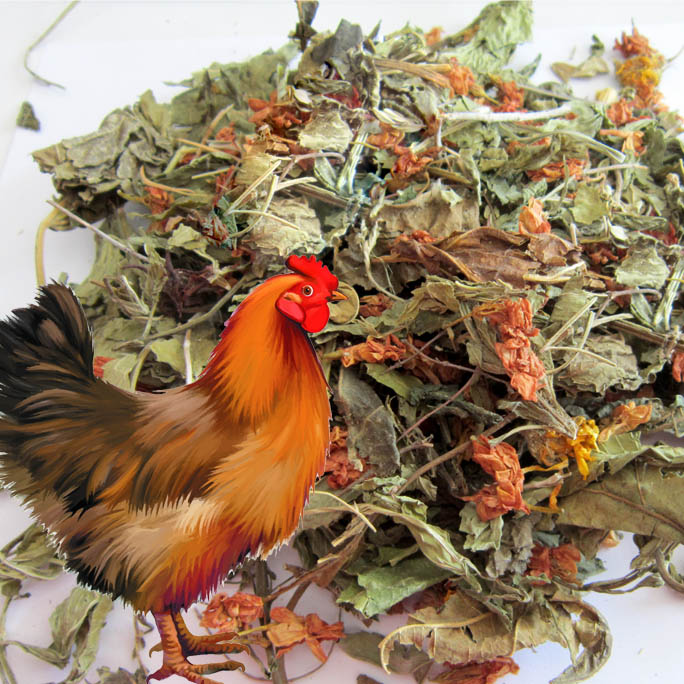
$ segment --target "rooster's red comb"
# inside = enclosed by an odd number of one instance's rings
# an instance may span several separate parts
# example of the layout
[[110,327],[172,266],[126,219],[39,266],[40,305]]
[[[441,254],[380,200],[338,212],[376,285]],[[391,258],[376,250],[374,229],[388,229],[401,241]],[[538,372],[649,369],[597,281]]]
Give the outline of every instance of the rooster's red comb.
[[287,266],[293,271],[313,278],[320,281],[330,291],[335,290],[338,286],[338,281],[337,277],[333,275],[327,267],[312,255],[307,257],[303,256],[291,255],[286,262]]

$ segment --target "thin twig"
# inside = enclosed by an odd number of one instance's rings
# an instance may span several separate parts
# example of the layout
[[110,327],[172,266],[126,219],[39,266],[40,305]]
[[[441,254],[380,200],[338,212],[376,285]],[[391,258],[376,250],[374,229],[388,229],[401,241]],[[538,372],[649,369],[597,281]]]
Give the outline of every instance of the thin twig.
[[668,565],[665,560],[663,552],[658,548],[655,553],[656,564],[661,577],[666,584],[680,593],[684,593],[684,583],[677,580],[672,576],[669,570]]
[[139,377],[140,374],[145,361],[151,350],[150,345],[146,345],[140,352],[138,359],[134,368],[130,376],[130,387],[131,391],[136,391],[136,389]]
[[300,583],[286,605],[286,608],[291,611],[294,611],[298,602],[309,587],[310,587],[311,583],[310,581],[305,581],[307,582]]
[[248,274],[244,274],[238,281],[222,298],[215,303],[213,307],[206,312],[200,315],[194,317],[185,323],[178,326],[170,330],[156,333],[147,337],[146,340],[149,341],[163,337],[169,337],[189,329],[209,319],[227,303],[249,278]]
[[520,432],[530,430],[546,429],[547,426],[539,424],[526,424],[521,426],[517,426],[504,434],[490,441],[491,446],[495,446],[507,439],[511,436]]
[[210,137],[216,127],[223,116],[234,107],[232,103],[225,107],[220,110],[214,117],[208,126],[201,140],[201,144],[205,144]]
[[424,441],[418,442],[402,447],[398,451],[400,455],[417,449],[428,448],[433,448],[434,444],[429,441]]
[[462,387],[450,396],[443,402],[424,415],[413,424],[407,428],[397,437],[397,441],[405,437],[419,427],[423,422],[436,413],[450,404],[455,399],[469,389],[469,388],[480,375],[480,369],[476,368],[472,373],[469,379]]
[[6,617],[9,606],[12,599],[10,596],[5,596],[0,615],[0,672],[2,672],[2,678],[3,684],[17,684],[16,679],[7,659],[7,655],[6,651],[7,645],[5,641]]
[[218,175],[227,171],[234,167],[232,164],[231,166],[227,166],[212,170],[213,171],[204,172],[193,175],[191,177],[192,180]]
[[185,333],[183,344],[183,351],[185,364],[185,368],[186,384],[192,384],[194,377],[193,379],[192,361],[190,351],[190,343],[191,329],[187,329]]
[[87,228],[103,239],[116,247],[122,251],[146,263],[151,262],[147,256],[140,254],[128,246],[112,237],[93,225],[89,223],[74,213],[51,200],[48,200],[47,203],[73,220]]
[[387,367],[388,372],[402,366],[407,362],[420,355],[425,357],[424,350],[428,348],[445,334],[446,328],[440,331],[424,344],[421,348],[416,350],[416,352],[409,356],[401,359],[391,366]]
[[44,261],[44,250],[45,234],[52,224],[55,218],[60,215],[57,209],[53,208],[43,221],[39,224],[36,235],[34,254],[34,260],[37,285],[42,286],[46,284],[46,279]]
[[478,437],[489,437],[509,423],[516,417],[513,413],[508,413],[497,423],[478,435],[472,435],[469,439],[417,469],[401,486],[392,491],[394,495],[399,494],[404,491],[420,477],[442,463],[451,460],[455,456],[465,451],[470,447],[472,440]]
[[327,491],[322,490],[315,493],[319,495],[329,496],[335,500],[351,513],[357,515],[367,526],[371,531],[376,532],[377,530],[368,518],[359,510],[357,506],[350,504],[339,497]]
[[642,164],[634,163],[625,163],[621,164],[616,164],[593,168],[583,171],[584,176],[598,174],[609,171],[628,169],[634,169],[647,170],[650,168]]
[[553,350],[566,351],[576,351],[574,352],[587,355],[613,367],[618,367],[618,364],[603,357],[598,354],[585,349],[576,347],[568,346],[554,346],[548,348],[549,351]]
[[144,646],[144,642],[143,635],[140,629],[139,613],[134,612],[133,617],[133,624],[135,645],[133,655],[137,662],[139,667],[146,676],[149,672],[141,657],[141,647]]
[[596,300],[596,297],[591,297],[588,302],[570,317],[561,327],[543,346],[539,351],[538,355],[546,351],[562,338],[578,319],[582,317],[592,307]]
[[595,314],[591,310],[582,336],[577,347],[574,346],[575,354],[564,362],[564,363],[550,371],[547,371],[547,375],[554,375],[572,364],[582,350],[587,341],[594,322]]
[[166,185],[150,180],[146,175],[143,164],[141,165],[139,171],[140,177],[144,185],[169,192],[188,196],[196,194],[198,192],[183,188],[179,188]]
[[225,152],[218,148],[202,143],[183,138],[176,138],[177,141],[191,147],[200,149],[220,158],[228,158],[239,162],[239,158],[235,155]]
[[29,57],[32,52],[54,29],[74,7],[78,4],[78,0],[73,0],[60,13],[57,17],[37,39],[27,49],[24,56],[24,68],[36,79],[43,85],[54,86],[65,90],[65,86],[42,77],[32,70],[28,64]]
[[451,112],[443,114],[443,118],[449,121],[480,121],[488,123],[507,122],[521,122],[548,119],[556,117],[561,117],[572,112],[572,107],[568,103],[552,109],[534,112],[494,112],[490,110],[483,110],[456,112]]

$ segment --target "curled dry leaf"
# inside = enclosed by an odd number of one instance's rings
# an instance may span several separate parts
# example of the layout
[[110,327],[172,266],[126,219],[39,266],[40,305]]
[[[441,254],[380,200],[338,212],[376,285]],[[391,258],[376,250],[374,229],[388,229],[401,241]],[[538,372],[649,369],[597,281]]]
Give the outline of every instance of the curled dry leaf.
[[273,624],[266,631],[267,637],[278,650],[278,657],[282,657],[286,653],[299,644],[306,643],[314,655],[322,662],[326,662],[327,657],[320,643],[327,640],[336,641],[344,637],[344,630],[342,621],[330,624],[324,622],[316,613],[311,613],[304,617],[297,615],[285,607],[272,607],[271,612],[271,620]]

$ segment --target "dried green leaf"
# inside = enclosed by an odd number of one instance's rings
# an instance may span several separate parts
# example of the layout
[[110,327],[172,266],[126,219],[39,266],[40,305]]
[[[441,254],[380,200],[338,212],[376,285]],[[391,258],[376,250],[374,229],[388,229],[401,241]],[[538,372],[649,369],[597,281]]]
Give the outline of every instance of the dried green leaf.
[[390,415],[371,386],[359,379],[354,369],[341,369],[335,400],[344,418],[349,430],[347,445],[352,457],[365,458],[375,466],[378,475],[385,476],[393,473],[399,467],[400,459],[394,436],[394,426]]
[[578,224],[589,225],[609,214],[608,201],[603,195],[600,188],[595,184],[583,183],[578,183],[577,190],[573,206],[571,209],[572,216]]
[[662,288],[670,274],[670,270],[665,261],[658,253],[657,249],[654,244],[645,243],[632,246],[628,253],[621,261],[615,272],[615,278],[617,282],[629,288],[645,287],[650,288]]
[[337,324],[344,324],[354,320],[357,316],[359,311],[359,298],[354,288],[346,283],[340,282],[337,289],[340,292],[347,298],[341,301],[333,302],[329,305],[330,313],[330,322]]
[[684,543],[684,478],[677,473],[663,468],[647,465],[638,461],[634,461],[614,474],[605,475],[599,482],[592,483],[560,500],[561,512],[558,519],[559,523],[604,529],[616,529],[651,536],[678,543]]
[[561,62],[556,62],[551,64],[551,68],[558,77],[565,82],[573,78],[589,78],[609,72],[609,67],[606,61],[601,57],[597,55],[593,55],[578,65],[572,65]]
[[611,387],[633,390],[641,386],[643,382],[638,367],[637,359],[632,349],[620,335],[606,335],[596,334],[588,339],[584,348],[589,354],[569,349],[561,352],[560,357],[563,362],[569,361],[569,365],[558,374],[558,383],[572,392],[589,391],[602,395]]
[[[412,674],[418,682],[422,681],[426,670],[431,663],[429,657],[422,651],[414,646],[404,646],[397,643],[389,654],[387,666],[390,672],[397,674]],[[381,666],[379,646],[383,638],[381,634],[373,632],[355,632],[346,634],[345,639],[340,641],[340,647],[350,657],[370,663],[377,666]]]
[[336,108],[328,111],[318,111],[301,130],[299,136],[299,142],[303,147],[315,150],[332,150],[340,153],[346,151],[353,137],[353,132]]
[[63,668],[71,662],[71,670],[61,684],[76,684],[81,681],[92,665],[97,654],[100,632],[112,607],[112,599],[101,594],[81,587],[75,587],[67,598],[57,606],[50,617],[50,624],[53,640],[50,646],[42,647],[24,644],[16,641],[7,642],[19,647],[26,652],[59,668]]
[[479,227],[479,209],[476,200],[461,197],[453,190],[444,186],[441,182],[437,181],[431,185],[429,189],[408,202],[383,204],[377,216],[383,227],[383,233],[393,237],[404,233],[409,234],[416,230],[425,230],[435,238],[445,237]]
[[253,226],[250,231],[242,240],[244,244],[256,249],[264,254],[285,257],[295,252],[301,252],[317,254],[325,247],[325,242],[321,232],[321,225],[316,213],[304,199],[275,199],[271,204],[267,216],[255,216],[249,225]]
[[131,373],[138,363],[138,358],[137,354],[130,353],[124,355],[105,364],[103,370],[103,380],[117,386],[122,389],[131,390]]
[[503,519],[501,515],[488,521],[482,521],[477,514],[474,502],[468,502],[461,510],[460,515],[461,521],[459,530],[467,535],[464,544],[464,550],[481,551],[485,551],[491,549],[498,549],[501,543],[501,539],[503,528]]
[[358,586],[352,585],[342,592],[337,599],[339,603],[349,602],[368,618],[383,613],[402,600],[451,576],[451,571],[438,568],[425,557],[407,559],[392,566],[378,567],[355,576]]
[[[395,643],[410,644],[426,649],[429,656],[439,663],[482,662],[504,655],[508,655],[514,650],[533,647],[549,640],[557,641],[570,650],[573,664],[553,682],[567,684],[585,679],[597,671],[605,662],[610,654],[611,640],[605,621],[594,608],[579,601],[563,599],[520,606],[514,630],[507,628],[499,617],[483,610],[477,602],[458,592],[451,596],[439,613],[433,608],[422,609],[411,615],[410,624],[391,633],[381,645],[381,655],[385,664],[388,649]],[[467,626],[467,630],[455,625]]]
[[410,400],[414,391],[423,387],[423,383],[419,379],[412,375],[394,370],[392,370],[381,364],[364,364],[364,368],[367,374],[377,382],[393,390],[399,396],[405,399]]
[[[517,0],[510,2],[492,3],[486,6],[479,15],[470,25],[473,35],[465,44],[453,51],[457,61],[482,74],[499,73],[507,64],[517,45],[531,39],[533,18],[532,13],[532,6],[530,2]],[[446,38],[447,45],[450,38]]]

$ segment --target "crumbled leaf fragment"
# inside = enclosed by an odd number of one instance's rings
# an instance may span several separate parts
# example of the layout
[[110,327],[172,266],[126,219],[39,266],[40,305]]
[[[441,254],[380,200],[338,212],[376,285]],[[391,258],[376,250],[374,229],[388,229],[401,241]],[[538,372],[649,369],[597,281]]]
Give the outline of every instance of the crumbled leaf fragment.
[[21,105],[17,116],[16,125],[20,127],[36,131],[40,131],[40,123],[35,114],[33,107],[30,102],[24,101]]

